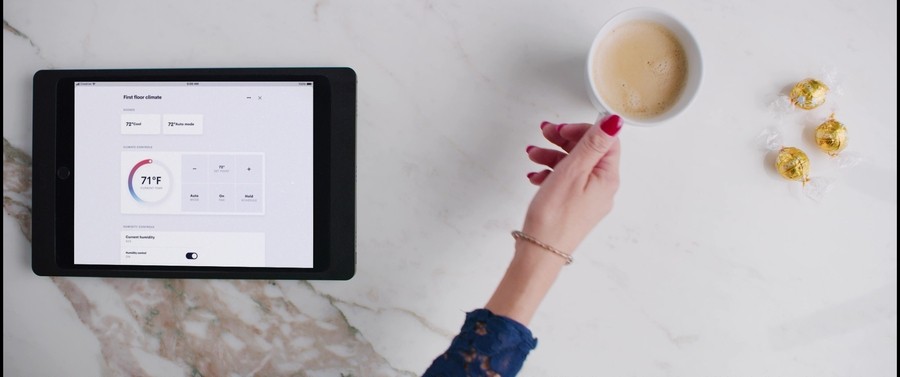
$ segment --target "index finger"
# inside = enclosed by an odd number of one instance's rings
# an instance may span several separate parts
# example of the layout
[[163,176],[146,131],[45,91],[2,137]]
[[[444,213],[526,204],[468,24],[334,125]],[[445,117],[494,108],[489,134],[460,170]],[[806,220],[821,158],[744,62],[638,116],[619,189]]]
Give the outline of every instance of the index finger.
[[573,124],[566,124],[561,127],[558,131],[561,137],[569,142],[574,146],[583,136],[592,125],[593,124],[581,123],[575,123]]
[[584,134],[592,125],[585,123],[563,123],[556,125],[545,121],[541,126],[543,134],[547,140],[558,146],[567,152],[570,152],[575,146]]
[[545,121],[541,125],[541,130],[543,135],[547,140],[556,145],[568,151],[569,149],[566,148],[569,143],[566,139],[561,136],[558,130],[561,125],[559,125]]

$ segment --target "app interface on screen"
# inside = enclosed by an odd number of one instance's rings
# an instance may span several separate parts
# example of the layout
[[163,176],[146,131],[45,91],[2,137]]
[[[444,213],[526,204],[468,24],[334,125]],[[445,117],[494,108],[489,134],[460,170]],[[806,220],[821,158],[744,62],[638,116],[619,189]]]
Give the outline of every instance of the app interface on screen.
[[74,264],[263,267],[313,268],[313,82],[75,82],[74,237]]

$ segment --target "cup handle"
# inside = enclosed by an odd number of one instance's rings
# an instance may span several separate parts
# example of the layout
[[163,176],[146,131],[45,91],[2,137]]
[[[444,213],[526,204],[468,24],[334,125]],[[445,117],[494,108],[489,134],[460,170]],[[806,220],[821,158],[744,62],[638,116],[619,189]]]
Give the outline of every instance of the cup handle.
[[599,113],[594,123],[596,125],[597,125],[607,117],[611,115],[611,112],[604,108],[599,108]]

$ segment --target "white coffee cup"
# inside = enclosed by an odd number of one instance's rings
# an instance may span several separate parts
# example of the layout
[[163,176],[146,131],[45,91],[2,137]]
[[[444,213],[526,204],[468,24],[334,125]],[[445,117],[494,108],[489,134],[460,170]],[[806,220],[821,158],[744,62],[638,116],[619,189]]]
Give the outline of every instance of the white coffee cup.
[[656,126],[676,116],[689,106],[693,100],[700,86],[702,75],[702,58],[698,43],[686,27],[674,17],[667,13],[658,9],[646,7],[627,9],[619,13],[606,22],[595,38],[590,49],[587,60],[586,77],[587,88],[591,101],[600,112],[598,119],[602,119],[610,113],[608,104],[604,100],[595,86],[593,69],[596,50],[598,46],[613,30],[626,23],[639,20],[654,22],[663,26],[672,32],[681,44],[685,53],[687,64],[687,73],[685,85],[677,101],[668,109],[660,114],[648,119],[636,119],[625,114],[618,114],[628,125],[645,126]]

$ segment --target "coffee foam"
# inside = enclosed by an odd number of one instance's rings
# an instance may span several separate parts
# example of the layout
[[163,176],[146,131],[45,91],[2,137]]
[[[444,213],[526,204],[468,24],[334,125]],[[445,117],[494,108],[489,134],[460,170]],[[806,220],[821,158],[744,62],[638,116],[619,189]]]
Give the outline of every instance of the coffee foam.
[[687,76],[687,60],[683,47],[674,34],[662,25],[654,22],[641,20],[629,22],[619,26],[607,35],[597,46],[592,67],[594,79],[593,84],[612,111],[634,118],[643,119],[652,118],[669,110],[677,101],[684,88]]

